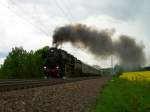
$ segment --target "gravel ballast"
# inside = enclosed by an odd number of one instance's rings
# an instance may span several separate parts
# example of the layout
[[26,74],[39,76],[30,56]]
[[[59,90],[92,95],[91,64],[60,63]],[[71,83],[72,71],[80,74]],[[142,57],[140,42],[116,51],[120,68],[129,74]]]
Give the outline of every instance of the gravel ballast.
[[94,104],[96,100],[96,98],[99,94],[103,87],[105,85],[109,78],[106,77],[102,77],[102,78],[86,80],[72,83],[69,83],[56,85],[44,87],[40,87],[36,88],[28,89],[13,91],[0,93],[0,112],[88,112],[92,104]]

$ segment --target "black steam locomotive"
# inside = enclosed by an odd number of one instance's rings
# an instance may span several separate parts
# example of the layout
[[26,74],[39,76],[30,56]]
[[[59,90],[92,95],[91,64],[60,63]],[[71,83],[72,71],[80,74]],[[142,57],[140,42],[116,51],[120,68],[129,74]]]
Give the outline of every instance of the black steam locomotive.
[[94,68],[82,62],[76,58],[72,55],[61,49],[60,49],[53,47],[52,48],[48,48],[50,49],[46,52],[44,52],[42,57],[43,57],[45,65],[44,63],[44,73],[46,78],[53,77],[57,78],[70,77],[78,77],[95,76],[99,76],[101,75],[101,71],[96,69],[97,68]]

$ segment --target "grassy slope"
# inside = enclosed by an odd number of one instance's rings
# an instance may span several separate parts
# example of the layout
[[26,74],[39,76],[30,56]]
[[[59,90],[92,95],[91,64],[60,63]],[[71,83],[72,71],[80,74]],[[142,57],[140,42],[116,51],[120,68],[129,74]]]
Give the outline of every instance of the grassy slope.
[[104,89],[101,95],[97,100],[96,106],[95,108],[95,112],[150,112],[150,83],[148,82],[133,82],[123,79],[117,78],[113,78]]

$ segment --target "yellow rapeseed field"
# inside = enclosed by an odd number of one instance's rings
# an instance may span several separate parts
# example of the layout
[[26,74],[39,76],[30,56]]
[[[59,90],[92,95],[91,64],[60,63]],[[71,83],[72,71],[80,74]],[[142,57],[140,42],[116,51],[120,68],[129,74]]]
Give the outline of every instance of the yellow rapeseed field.
[[124,73],[119,77],[122,78],[134,81],[141,81],[145,80],[150,81],[150,71],[144,71],[140,72],[128,72]]

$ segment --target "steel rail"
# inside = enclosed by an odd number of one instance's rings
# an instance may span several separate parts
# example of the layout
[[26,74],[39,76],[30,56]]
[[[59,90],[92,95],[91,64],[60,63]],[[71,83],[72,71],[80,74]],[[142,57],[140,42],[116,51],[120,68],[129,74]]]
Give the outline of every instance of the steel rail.
[[16,90],[25,89],[38,87],[43,86],[50,86],[60,84],[70,83],[80,81],[92,79],[99,78],[101,77],[98,76],[94,77],[82,77],[76,78],[60,79],[46,79],[48,80],[40,79],[35,80],[37,79],[30,80],[32,79],[28,80],[22,79],[18,80],[20,79],[14,80],[0,80],[0,92],[3,92]]

